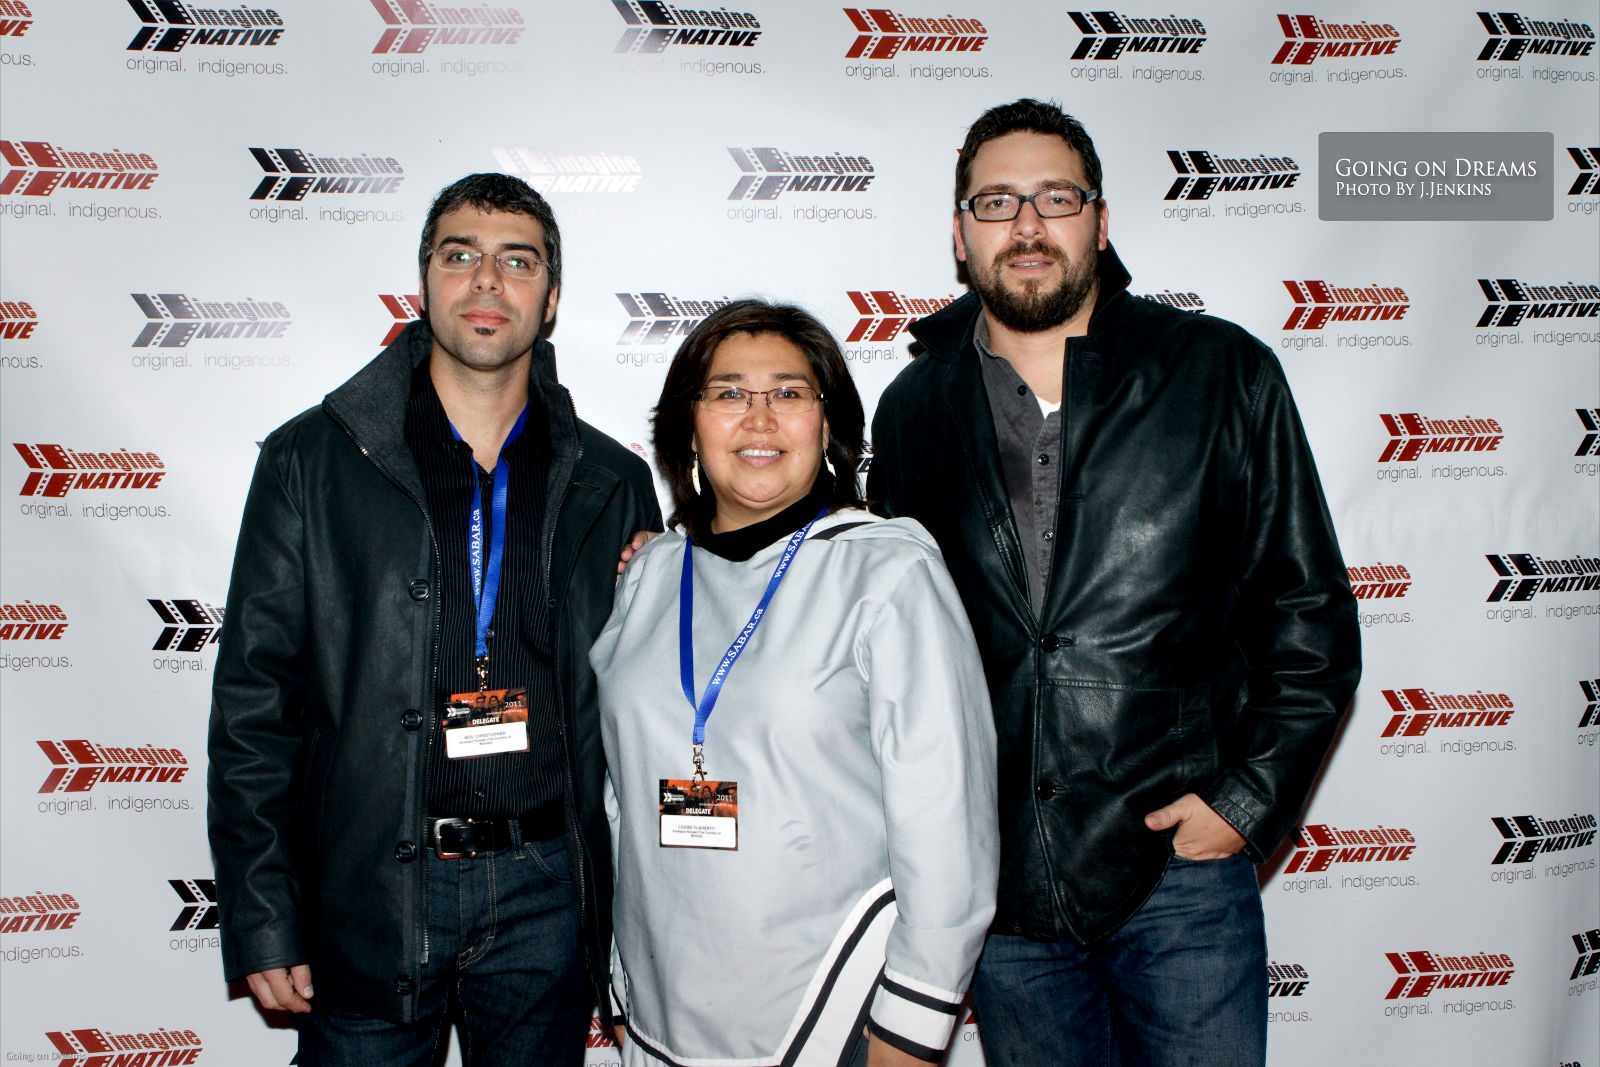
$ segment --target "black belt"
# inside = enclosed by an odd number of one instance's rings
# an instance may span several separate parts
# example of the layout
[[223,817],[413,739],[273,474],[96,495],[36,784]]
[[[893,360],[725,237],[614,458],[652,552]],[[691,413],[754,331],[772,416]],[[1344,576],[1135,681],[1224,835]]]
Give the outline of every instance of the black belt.
[[542,840],[560,835],[565,831],[564,803],[559,797],[517,817],[481,818],[441,817],[429,821],[429,842],[439,859],[469,858],[478,854],[498,851],[522,842]]

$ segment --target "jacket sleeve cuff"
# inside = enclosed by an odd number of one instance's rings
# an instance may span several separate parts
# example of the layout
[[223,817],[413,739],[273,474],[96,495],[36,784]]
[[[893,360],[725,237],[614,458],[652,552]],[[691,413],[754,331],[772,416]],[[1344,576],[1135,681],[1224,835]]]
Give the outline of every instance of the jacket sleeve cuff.
[[1246,841],[1245,852],[1254,862],[1264,862],[1275,848],[1278,842],[1264,839],[1270,834],[1268,809],[1244,785],[1231,775],[1224,775],[1204,798],[1205,802]]
[[886,969],[875,993],[867,1024],[870,1032],[895,1048],[926,1061],[937,1062],[942,1056],[959,1018],[960,998],[948,999],[951,995],[908,977]]

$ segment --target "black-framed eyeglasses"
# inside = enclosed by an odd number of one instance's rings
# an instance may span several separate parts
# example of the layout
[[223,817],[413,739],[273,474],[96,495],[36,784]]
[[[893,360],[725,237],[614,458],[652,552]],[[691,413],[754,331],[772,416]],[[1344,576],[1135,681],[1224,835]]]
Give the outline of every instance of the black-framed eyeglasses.
[[757,395],[764,397],[769,408],[776,414],[796,414],[812,411],[825,396],[818,389],[802,385],[782,386],[769,390],[751,390],[729,385],[704,387],[696,396],[697,401],[708,411],[719,414],[742,414],[751,408]]
[[429,253],[441,270],[451,273],[467,273],[477,269],[482,259],[488,256],[497,263],[501,272],[508,277],[520,280],[531,280],[537,277],[545,267],[544,261],[529,251],[510,251],[496,254],[479,251],[462,245],[450,245],[431,250]]
[[976,220],[987,222],[1009,221],[1018,217],[1024,203],[1031,203],[1040,218],[1059,218],[1075,216],[1081,213],[1087,205],[1100,197],[1099,190],[1084,190],[1072,185],[1065,185],[1025,195],[1007,192],[981,193],[959,202],[960,210],[970,211]]

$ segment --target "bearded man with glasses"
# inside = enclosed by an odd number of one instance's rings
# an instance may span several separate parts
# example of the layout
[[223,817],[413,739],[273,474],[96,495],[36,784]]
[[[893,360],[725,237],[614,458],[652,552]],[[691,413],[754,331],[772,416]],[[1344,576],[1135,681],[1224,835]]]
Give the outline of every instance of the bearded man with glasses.
[[915,517],[936,537],[982,649],[999,742],[1001,865],[997,912],[972,989],[990,1065],[1248,1065],[1265,1063],[1267,956],[1256,872],[1295,823],[1360,675],[1357,611],[1313,460],[1281,368],[1269,349],[1234,324],[1131,296],[1129,275],[1110,245],[1101,164],[1085,129],[1054,105],[1025,99],[987,111],[970,129],[956,166],[954,242],[973,292],[910,328],[925,350],[885,391],[876,412],[868,495],[886,515]]
[[455,1023],[466,1065],[582,1064],[593,1001],[603,987],[609,957],[611,874],[595,684],[587,653],[610,612],[617,555],[636,530],[661,528],[653,485],[644,461],[582,421],[555,376],[554,351],[541,335],[557,309],[561,268],[560,234],[548,202],[518,178],[476,173],[442,190],[429,211],[419,252],[424,317],[323,402],[266,436],[245,506],[214,680],[209,749],[209,826],[217,870],[225,975],[244,980],[263,1009],[300,1013],[300,1065],[431,1065]]

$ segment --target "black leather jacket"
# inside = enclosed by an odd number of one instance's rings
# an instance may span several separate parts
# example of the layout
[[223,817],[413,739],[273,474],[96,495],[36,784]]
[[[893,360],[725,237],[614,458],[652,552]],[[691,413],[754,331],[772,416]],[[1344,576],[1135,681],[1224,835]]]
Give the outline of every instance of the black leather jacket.
[[[245,506],[215,673],[209,744],[209,826],[219,888],[222,943],[227,978],[308,961],[320,1002],[399,1022],[415,1019],[419,970],[426,954],[425,817],[428,717],[434,714],[440,563],[423,487],[402,432],[412,369],[431,351],[431,333],[419,322],[322,403],[275,430],[264,442]],[[611,874],[594,678],[586,654],[610,613],[619,549],[634,530],[661,528],[648,466],[621,446],[576,418],[568,392],[547,375],[554,353],[540,341],[530,382],[530,403],[543,404],[552,446],[543,559],[550,617],[556,621],[556,667],[568,791],[568,828],[582,910],[585,952],[599,992],[609,958]]]
[[1055,548],[1040,619],[1033,614],[973,332],[982,308],[972,293],[910,327],[925,349],[883,393],[874,422],[869,494],[886,514],[914,516],[936,537],[967,608],[985,663],[999,735],[1002,854],[997,932],[1091,943],[1108,936],[1137,911],[1163,877],[1172,837],[1145,829],[1142,816],[1193,790],[1240,832],[1257,862],[1271,853],[1295,821],[1360,675],[1357,613],[1310,451],[1280,366],[1270,351],[1235,325],[1126,294],[1129,276],[1109,247],[1100,257],[1100,288],[1086,336],[1069,339],[1064,359],[1060,501]]

